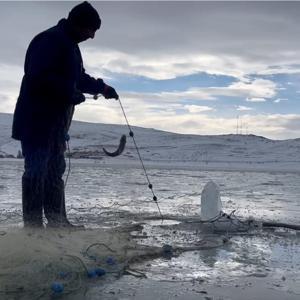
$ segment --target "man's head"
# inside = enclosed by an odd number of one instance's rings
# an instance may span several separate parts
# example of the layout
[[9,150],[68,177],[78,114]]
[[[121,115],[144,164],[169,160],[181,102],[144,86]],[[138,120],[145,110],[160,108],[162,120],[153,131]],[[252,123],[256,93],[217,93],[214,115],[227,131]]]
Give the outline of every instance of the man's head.
[[68,19],[70,25],[75,33],[76,37],[76,42],[81,42],[86,40],[89,38],[94,38],[95,32],[100,28],[101,24],[101,20],[99,16],[97,11],[92,7],[93,6],[86,1],[76,6],[69,12]]

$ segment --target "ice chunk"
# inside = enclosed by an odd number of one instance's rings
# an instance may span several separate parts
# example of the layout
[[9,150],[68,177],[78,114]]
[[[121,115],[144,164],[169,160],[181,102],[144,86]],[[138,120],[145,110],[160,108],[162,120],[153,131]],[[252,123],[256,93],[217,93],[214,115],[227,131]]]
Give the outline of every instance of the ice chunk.
[[201,219],[202,221],[206,221],[218,216],[220,216],[219,215],[221,211],[221,206],[220,191],[219,187],[215,182],[211,181],[209,181],[204,187],[201,196]]

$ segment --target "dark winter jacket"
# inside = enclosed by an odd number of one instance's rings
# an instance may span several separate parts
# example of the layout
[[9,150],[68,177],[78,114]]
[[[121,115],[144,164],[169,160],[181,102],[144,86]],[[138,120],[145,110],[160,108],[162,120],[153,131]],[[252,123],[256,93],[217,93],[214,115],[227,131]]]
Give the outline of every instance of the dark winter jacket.
[[76,89],[83,93],[98,94],[103,92],[104,84],[101,79],[95,79],[84,72],[80,50],[77,44],[72,37],[72,32],[66,19],[61,19],[57,25],[39,34],[31,41],[26,54],[24,72],[25,72],[15,110],[13,124],[12,137],[18,140],[35,143],[47,143],[52,139],[63,139],[69,128],[74,111],[74,105],[77,104],[75,94]]

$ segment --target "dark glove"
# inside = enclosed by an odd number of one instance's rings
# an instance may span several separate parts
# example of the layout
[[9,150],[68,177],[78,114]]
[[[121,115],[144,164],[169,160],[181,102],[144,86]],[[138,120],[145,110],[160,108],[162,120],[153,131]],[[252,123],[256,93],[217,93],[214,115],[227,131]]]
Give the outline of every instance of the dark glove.
[[117,93],[114,88],[108,85],[105,85],[103,91],[103,93],[102,93],[106,100],[107,99],[114,99],[118,100],[119,98],[118,94]]
[[72,104],[77,105],[85,101],[85,97],[81,91],[75,88],[72,98]]

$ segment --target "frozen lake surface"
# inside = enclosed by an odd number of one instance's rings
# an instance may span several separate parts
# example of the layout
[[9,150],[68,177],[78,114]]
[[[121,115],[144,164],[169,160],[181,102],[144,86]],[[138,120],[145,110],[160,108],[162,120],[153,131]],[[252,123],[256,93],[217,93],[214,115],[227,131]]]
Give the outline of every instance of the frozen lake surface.
[[[242,172],[206,171],[159,169],[149,169],[148,172],[163,215],[194,216],[200,214],[200,204],[201,192],[205,184],[210,180],[215,181],[220,187],[223,206],[223,211],[229,212],[235,209],[237,215],[247,217],[252,216],[258,219],[295,223],[299,222],[300,202],[300,173],[260,172]],[[79,220],[88,226],[102,225],[106,222],[122,222],[128,218],[144,214],[157,214],[157,208],[152,199],[152,195],[149,189],[142,168],[128,167],[108,166],[96,161],[81,162],[77,163],[73,160],[66,190],[68,214],[73,219]],[[19,224],[21,220],[21,178],[23,170],[23,163],[20,159],[13,161],[0,161],[0,191],[1,225]]]
[[[208,284],[235,285],[235,278],[240,281],[249,278],[263,280],[266,287],[283,292],[284,299],[293,299],[300,295],[300,235],[291,230],[275,229],[277,230],[260,230],[247,234],[226,235],[231,242],[214,249],[186,252],[169,260],[161,258],[139,263],[134,267],[154,280],[164,280],[177,282],[190,281],[206,282]],[[140,239],[140,243],[160,246],[164,244],[179,245],[189,245],[201,239],[217,238],[217,235],[204,235],[196,225],[182,226],[177,222],[155,220],[159,215],[142,169],[134,167],[108,166],[98,161],[77,162],[73,160],[66,190],[67,209],[71,222],[82,223],[88,228],[109,227],[137,222],[144,222],[143,234],[148,238]],[[151,168],[148,172],[163,215],[173,219],[185,217],[194,218],[200,215],[200,201],[202,188],[211,179],[220,186],[223,210],[229,212],[236,210],[235,215],[247,218],[251,216],[258,220],[271,221],[299,224],[300,206],[300,173],[242,172],[209,171]],[[21,180],[23,165],[21,160],[9,161],[2,160],[0,164],[0,220],[1,228],[16,226],[22,226],[21,207]]]

